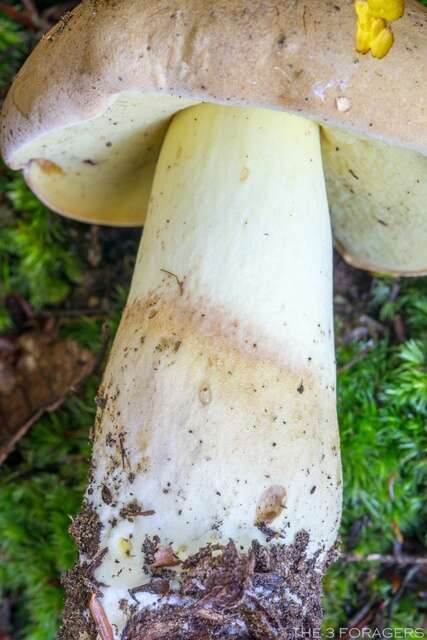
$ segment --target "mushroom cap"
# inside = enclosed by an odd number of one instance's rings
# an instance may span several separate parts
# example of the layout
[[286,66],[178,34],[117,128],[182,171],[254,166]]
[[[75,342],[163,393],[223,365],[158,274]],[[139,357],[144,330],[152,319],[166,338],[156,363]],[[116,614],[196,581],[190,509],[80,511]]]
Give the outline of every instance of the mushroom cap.
[[[199,102],[252,106],[293,111],[330,127],[338,127],[427,155],[427,93],[424,86],[427,75],[427,11],[415,0],[408,0],[406,15],[392,26],[397,40],[390,54],[380,62],[354,52],[355,17],[352,1],[317,0],[310,3],[276,0],[219,0],[213,4],[206,0],[121,0],[85,0],[42,39],[17,76],[3,107],[0,144],[5,160],[13,169],[22,169],[31,188],[50,208],[76,219],[118,225],[143,224],[156,162],[169,120],[174,113]],[[345,233],[341,232],[339,243],[346,248]]]

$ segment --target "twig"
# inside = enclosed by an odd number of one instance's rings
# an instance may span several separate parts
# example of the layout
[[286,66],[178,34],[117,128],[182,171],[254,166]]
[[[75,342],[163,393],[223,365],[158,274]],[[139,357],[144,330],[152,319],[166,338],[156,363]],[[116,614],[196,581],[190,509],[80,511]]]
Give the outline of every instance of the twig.
[[400,282],[397,280],[393,285],[391,289],[390,294],[388,300],[389,303],[394,303],[397,299],[400,293]]
[[104,609],[100,602],[95,594],[92,594],[90,599],[89,608],[93,619],[97,628],[99,634],[102,640],[113,640],[113,633],[111,625],[108,619]]
[[15,433],[4,448],[2,448],[0,455],[0,464],[4,461],[13,450],[18,442],[27,432],[36,421],[45,413],[53,412],[61,406],[65,401],[69,394],[67,390],[67,394],[51,403],[42,407],[33,414]]
[[160,271],[161,271],[174,278],[175,278],[178,284],[180,292],[181,297],[182,296],[184,291],[184,280],[180,280],[176,274],[167,270],[163,268],[161,268]]
[[51,317],[60,318],[72,318],[84,316],[88,316],[98,318],[106,318],[108,315],[108,313],[99,309],[93,308],[85,308],[81,309],[53,309],[39,313],[36,317],[47,318]]
[[108,552],[108,547],[104,547],[104,548],[98,551],[87,566],[84,571],[85,575],[89,577],[93,578],[95,570],[101,565],[102,561]]
[[392,618],[393,610],[398,604],[402,597],[407,587],[412,580],[416,575],[420,569],[420,565],[416,566],[412,566],[407,572],[399,588],[389,603],[387,610],[386,621],[385,627],[388,627]]
[[401,343],[405,342],[406,340],[406,331],[404,322],[401,315],[400,314],[396,314],[393,319],[393,322],[394,330],[397,340]]
[[0,12],[4,13],[9,18],[25,27],[30,29],[34,31],[38,31],[38,25],[35,24],[31,16],[25,13],[19,11],[13,7],[2,2],[0,2]]
[[34,24],[40,27],[40,17],[33,0],[21,0],[24,7],[26,11],[31,18]]
[[342,373],[352,368],[356,364],[365,358],[368,353],[373,349],[373,344],[369,343],[357,354],[347,363],[338,369],[338,373]]
[[122,463],[123,470],[125,470],[127,464],[130,469],[130,464],[129,460],[124,444],[124,434],[120,433],[118,437],[120,446],[121,459]]
[[37,15],[37,11],[33,2],[33,0],[21,0],[25,8],[28,13]]
[[392,474],[389,478],[388,483],[388,490],[389,496],[392,501],[395,499],[394,487],[396,480],[396,474]]
[[365,556],[359,555],[346,555],[342,555],[340,559],[345,562],[377,562],[383,564],[393,564],[403,566],[408,565],[427,566],[427,557],[404,555],[393,555],[369,554]]
[[372,608],[376,601],[375,597],[374,597],[364,605],[360,611],[359,610],[348,623],[347,626],[349,629],[358,628],[361,623],[365,623],[369,617]]
[[385,326],[373,318],[363,313],[359,318],[359,322],[363,325],[367,327],[371,336],[375,339],[377,339],[378,335],[387,335],[387,330]]

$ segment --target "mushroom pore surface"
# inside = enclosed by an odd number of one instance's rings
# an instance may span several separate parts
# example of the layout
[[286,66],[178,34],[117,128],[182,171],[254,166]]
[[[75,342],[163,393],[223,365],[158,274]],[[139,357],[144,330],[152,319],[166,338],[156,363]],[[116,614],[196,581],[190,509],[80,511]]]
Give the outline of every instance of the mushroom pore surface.
[[[145,220],[157,161],[170,119],[175,113],[195,103],[193,99],[135,92],[122,92],[101,116],[74,125],[59,129],[34,140],[21,148],[14,157],[14,165],[25,167],[24,174],[32,190],[51,208],[73,218],[111,225],[141,225]],[[321,145],[334,238],[337,247],[348,261],[360,268],[398,275],[420,275],[427,272],[427,215],[424,208],[427,197],[427,156],[415,151],[394,146],[340,129],[322,126]]]

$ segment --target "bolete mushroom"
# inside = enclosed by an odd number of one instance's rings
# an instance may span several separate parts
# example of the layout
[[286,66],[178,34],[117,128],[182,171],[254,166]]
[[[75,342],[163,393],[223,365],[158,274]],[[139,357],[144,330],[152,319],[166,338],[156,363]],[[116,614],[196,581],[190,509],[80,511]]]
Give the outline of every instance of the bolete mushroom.
[[99,393],[91,476],[83,510],[71,527],[80,549],[80,563],[67,579],[70,593],[61,638],[85,639],[97,630],[102,639],[284,638],[290,630],[318,628],[321,618],[321,578],[335,544],[341,509],[341,476],[335,402],[335,375],[332,312],[331,237],[321,147],[337,246],[356,264],[393,273],[413,274],[427,270],[427,219],[422,210],[426,193],[427,151],[426,105],[427,14],[414,0],[395,27],[396,44],[382,61],[355,54],[353,3],[259,1],[138,0],[86,0],[41,41],[17,77],[3,108],[2,151],[10,167],[21,169],[34,192],[52,208],[70,217],[100,223],[130,225],[146,222],[129,298]]

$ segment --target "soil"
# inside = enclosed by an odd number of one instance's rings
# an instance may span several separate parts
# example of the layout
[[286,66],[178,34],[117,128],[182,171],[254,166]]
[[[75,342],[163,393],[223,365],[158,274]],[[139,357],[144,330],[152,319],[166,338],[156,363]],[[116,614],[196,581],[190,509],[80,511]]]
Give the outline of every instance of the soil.
[[[210,640],[233,637],[237,640],[272,640],[304,636],[309,633],[319,633],[322,618],[321,597],[321,574],[315,558],[307,559],[306,553],[309,537],[306,532],[300,532],[292,545],[277,544],[267,547],[254,541],[248,553],[239,553],[234,542],[230,541],[226,546],[208,546],[182,564],[181,584],[178,591],[174,591],[173,598],[165,597],[165,604],[153,610],[140,611],[131,618],[123,634],[123,640]],[[153,583],[166,582],[165,574],[153,576]],[[331,561],[329,557],[322,569]]]
[[93,558],[99,549],[100,535],[102,526],[97,513],[87,502],[84,502],[80,513],[74,518],[69,530],[76,543],[77,546],[81,553]]
[[75,541],[80,552],[88,557],[89,561],[78,564],[71,570],[63,574],[61,582],[66,593],[66,598],[63,616],[63,623],[56,640],[97,640],[97,631],[95,625],[90,616],[88,605],[90,598],[93,594],[99,594],[99,586],[92,574],[101,562],[106,550],[99,550],[100,534],[102,525],[96,512],[89,503],[85,501],[80,512],[69,527],[69,531]]
[[335,330],[337,345],[347,342],[353,331],[360,326],[360,317],[368,311],[371,297],[370,293],[372,284],[372,276],[368,273],[356,269],[347,264],[338,253],[334,250],[333,264],[334,304]]
[[97,631],[94,623],[91,619],[89,613],[88,604],[92,591],[90,583],[87,578],[87,565],[79,565],[62,576],[62,584],[66,592],[66,598],[63,616],[63,623],[56,640],[97,640]]
[[[248,552],[240,552],[232,540],[225,546],[210,544],[181,564],[178,583],[176,573],[168,568],[156,565],[153,561],[159,548],[159,539],[145,540],[143,544],[145,555],[145,572],[151,574],[151,582],[140,588],[133,589],[131,595],[138,603],[138,593],[144,591],[158,594],[161,598],[156,608],[141,610],[136,606],[128,607],[131,616],[122,636],[122,640],[214,640],[231,637],[237,640],[277,640],[300,637],[319,632],[322,618],[321,597],[323,572],[333,559],[335,552],[331,552],[322,564],[316,556],[307,559],[308,534],[302,531],[296,535],[293,545],[277,544],[265,546],[254,540]],[[91,545],[91,560],[78,565],[62,578],[67,595],[62,628],[56,640],[97,640],[97,630],[89,612],[88,602],[93,594],[102,599],[98,584],[93,577],[94,571],[101,562],[106,550],[98,550],[99,543]],[[93,538],[99,540],[99,525],[90,506],[85,504],[79,517],[73,522],[72,531],[77,542],[86,549],[90,530]]]

